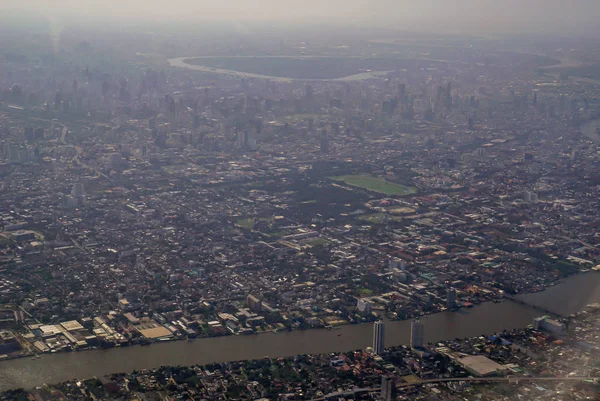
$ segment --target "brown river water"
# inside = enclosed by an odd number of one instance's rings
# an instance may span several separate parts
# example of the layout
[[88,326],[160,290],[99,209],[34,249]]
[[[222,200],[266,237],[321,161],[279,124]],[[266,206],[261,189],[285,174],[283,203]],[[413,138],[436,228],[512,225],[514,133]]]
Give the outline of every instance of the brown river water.
[[[224,337],[160,343],[145,347],[140,346],[53,354],[45,355],[38,359],[24,358],[0,362],[0,391],[19,387],[30,388],[47,383],[56,383],[76,378],[83,379],[118,372],[129,372],[135,369],[153,368],[163,365],[187,365],[271,357],[291,356],[299,354],[338,352],[366,348],[372,344],[372,324],[346,326],[333,330],[313,330]],[[507,329],[523,328],[532,323],[533,318],[545,314],[541,310],[513,301],[507,300],[500,303],[491,302],[454,312],[444,312],[430,315],[422,319],[425,324],[425,337],[428,342],[492,334]],[[588,273],[570,277],[559,284],[540,293],[523,295],[520,299],[561,315],[565,315],[580,311],[589,303],[600,302],[600,273]],[[386,323],[386,346],[408,344],[411,321],[395,321]]]

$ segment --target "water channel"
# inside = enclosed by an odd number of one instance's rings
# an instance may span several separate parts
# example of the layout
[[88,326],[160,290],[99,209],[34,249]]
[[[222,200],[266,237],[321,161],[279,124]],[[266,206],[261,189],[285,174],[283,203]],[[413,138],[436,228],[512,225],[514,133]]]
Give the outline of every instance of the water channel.
[[[336,330],[314,330],[241,336],[235,336],[160,343],[145,347],[140,346],[102,350],[84,351],[46,355],[38,359],[24,358],[0,362],[0,391],[20,387],[29,388],[48,383],[55,383],[76,378],[87,378],[118,372],[127,372],[137,369],[157,367],[163,365],[187,365],[269,357],[291,356],[298,354],[335,352],[366,348],[372,344],[372,324],[344,326]],[[489,334],[507,329],[522,328],[530,324],[533,318],[545,313],[529,305],[507,300],[501,303],[488,303],[455,312],[445,312],[431,315],[424,318],[427,342]],[[521,300],[560,314],[568,314],[580,311],[589,303],[600,302],[600,273],[587,273],[568,278],[561,283],[541,293],[519,296]],[[409,339],[410,321],[386,322],[386,346],[407,344]]]

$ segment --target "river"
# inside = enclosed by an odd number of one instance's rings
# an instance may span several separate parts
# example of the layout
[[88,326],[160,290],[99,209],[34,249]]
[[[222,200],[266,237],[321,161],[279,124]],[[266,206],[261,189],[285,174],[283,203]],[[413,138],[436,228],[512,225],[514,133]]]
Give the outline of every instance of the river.
[[[29,388],[48,383],[55,383],[76,378],[87,378],[118,372],[125,372],[164,365],[189,365],[257,358],[291,356],[298,354],[338,352],[365,348],[371,345],[372,335],[372,324],[343,326],[338,330],[314,330],[225,337],[159,343],[146,347],[138,346],[105,350],[84,351],[46,355],[34,360],[26,358],[0,362],[0,391],[20,387]],[[425,339],[429,342],[487,334],[517,328],[523,328],[530,324],[533,318],[545,314],[534,307],[507,300],[501,303],[486,303],[469,309],[435,314],[423,318],[425,325]],[[580,311],[589,303],[600,302],[600,274],[588,273],[570,277],[563,282],[541,293],[524,295],[518,298],[560,314],[568,314]],[[407,344],[409,340],[410,321],[386,322],[386,346]]]
[[291,59],[314,58],[330,58],[330,56],[252,56],[226,57],[198,56],[196,57],[181,57],[169,59],[168,62],[171,67],[184,68],[203,72],[227,75],[240,79],[245,78],[255,78],[281,82],[306,81],[358,81],[372,79],[385,76],[389,73],[393,72],[392,70],[380,71],[371,71],[353,74],[348,76],[328,79],[324,78],[316,78],[310,79],[273,76],[239,71],[220,68],[203,66],[186,62],[188,60],[208,58],[206,59],[217,58],[282,58]]

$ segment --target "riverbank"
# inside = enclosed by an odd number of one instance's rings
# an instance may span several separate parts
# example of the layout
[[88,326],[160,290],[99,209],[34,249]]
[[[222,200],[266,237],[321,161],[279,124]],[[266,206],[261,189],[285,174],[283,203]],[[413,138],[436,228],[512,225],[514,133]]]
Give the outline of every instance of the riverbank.
[[596,142],[600,142],[600,135],[597,130],[600,125],[600,119],[595,119],[589,121],[581,126],[580,129],[581,134],[582,134],[591,140]]
[[[164,366],[159,368],[128,373],[118,373],[98,378],[81,379],[50,386],[41,391],[10,393],[10,399],[33,399],[47,393],[64,395],[66,399],[79,398],[81,393],[93,394],[95,399],[131,399],[149,396],[157,390],[156,383],[172,384],[160,386],[160,391],[172,399],[181,399],[186,391],[197,399],[213,399],[211,389],[220,388],[221,395],[227,399],[257,399],[258,394],[265,399],[277,399],[282,390],[282,382],[295,391],[296,399],[310,399],[314,400],[336,399],[344,394],[350,396],[358,392],[378,392],[381,381],[381,371],[386,371],[398,390],[411,385],[410,396],[416,398],[415,391],[429,391],[432,386],[414,386],[420,384],[429,384],[435,386],[444,382],[471,381],[479,383],[483,380],[508,381],[516,377],[521,381],[527,380],[542,381],[548,385],[550,381],[584,380],[591,384],[586,391],[593,391],[591,380],[596,375],[592,366],[582,367],[577,376],[566,376],[562,369],[564,364],[571,365],[571,355],[580,351],[572,347],[562,357],[547,361],[522,357],[521,350],[526,349],[549,354],[556,354],[565,350],[562,343],[553,342],[548,334],[528,328],[502,332],[500,340],[492,335],[484,339],[480,337],[436,343],[441,359],[454,364],[439,366],[440,358],[420,360],[421,373],[427,372],[425,376],[416,371],[414,376],[405,376],[414,357],[413,350],[403,347],[389,347],[379,358],[360,352],[332,353],[244,361],[198,366]],[[462,355],[470,355],[487,362],[500,364],[498,376],[491,378],[474,377],[468,369],[462,370],[460,360]],[[573,323],[592,332],[598,319],[587,320],[585,316]],[[580,389],[572,391],[581,399],[591,398]],[[510,377],[505,376],[503,367],[509,365],[513,367]],[[446,389],[452,394],[455,390],[441,385],[440,390]],[[343,375],[345,371],[353,371],[360,374]],[[112,392],[118,387],[120,393]],[[391,364],[396,369],[388,369]],[[488,389],[478,388],[484,392]]]
[[[22,346],[22,350],[9,354],[0,356],[0,361],[24,358],[38,358],[43,355],[50,355],[68,352],[83,352],[135,346],[147,346],[160,343],[174,341],[190,341],[196,339],[206,339],[225,336],[256,335],[270,333],[312,330],[322,328],[334,328],[339,329],[340,327],[361,324],[372,324],[378,317],[372,315],[369,319],[359,320],[348,318],[341,319],[332,325],[320,325],[310,326],[306,324],[298,326],[288,324],[271,325],[264,327],[258,327],[251,330],[238,331],[230,330],[213,331],[205,328],[199,328],[191,334],[179,330],[166,337],[151,339],[142,336],[133,338],[121,336],[120,340],[85,342],[78,343],[74,341],[62,343],[59,347],[48,347],[42,348],[44,344],[40,339],[40,334],[34,334],[35,328],[29,327],[29,332],[25,334],[14,332]],[[448,311],[455,311],[465,308],[469,308],[489,302],[499,302],[505,299],[514,299],[499,292],[490,292],[482,296],[471,298],[464,298],[456,303],[456,308],[447,308],[444,303],[438,303],[424,311],[420,308],[402,312],[400,316],[394,313],[388,314],[383,310],[379,311],[378,315],[389,321],[401,321],[419,318]],[[535,290],[544,290],[544,288],[531,287]],[[26,335],[31,337],[26,339]]]
[[[301,354],[318,354],[363,349],[372,344],[372,324],[340,326],[338,330],[319,329],[299,331],[205,338],[188,341],[173,341],[154,344],[150,347],[136,346],[79,352],[57,353],[34,359],[24,358],[0,362],[0,391],[17,388],[29,388],[49,383],[56,383],[78,378],[86,378],[114,373],[153,368],[164,365],[190,365],[272,357],[283,357]],[[533,319],[545,314],[534,307],[507,300],[500,303],[488,302],[474,307],[453,312],[444,312],[422,317],[425,327],[425,341],[432,342],[491,334],[502,331],[527,327]],[[587,304],[600,301],[600,274],[586,273],[569,277],[555,286],[538,293],[518,296],[545,309],[571,313],[579,312]],[[391,321],[386,324],[386,346],[409,344],[410,320]]]
[[[304,81],[323,82],[338,81],[342,82],[347,81],[357,81],[366,80],[384,77],[394,70],[366,71],[335,78],[294,78],[246,72],[223,68],[206,66],[192,63],[195,60],[219,58],[220,57],[198,56],[195,57],[181,57],[169,59],[167,61],[171,67],[183,68],[208,73],[218,74],[238,79],[248,78],[270,80],[270,81],[290,83],[296,81]],[[311,58],[320,59],[327,59],[333,57],[323,56],[284,56],[262,57],[247,57],[240,57],[249,59],[264,58],[297,59]]]
[[[257,334],[245,336],[229,336],[183,341],[173,341],[154,344],[150,347],[136,346],[79,352],[56,353],[33,360],[24,358],[0,362],[0,391],[22,387],[27,388],[74,379],[106,375],[111,373],[153,368],[164,365],[189,365],[273,357],[277,358],[302,354],[319,354],[367,348],[372,342],[372,324],[342,326],[337,330],[316,329],[312,330]],[[488,303],[456,312],[445,312],[423,317],[426,327],[425,339],[429,342],[494,333],[502,330],[525,327],[541,313],[535,309],[509,301],[501,303]],[[386,338],[389,346],[409,344],[410,320],[388,322],[386,326]]]

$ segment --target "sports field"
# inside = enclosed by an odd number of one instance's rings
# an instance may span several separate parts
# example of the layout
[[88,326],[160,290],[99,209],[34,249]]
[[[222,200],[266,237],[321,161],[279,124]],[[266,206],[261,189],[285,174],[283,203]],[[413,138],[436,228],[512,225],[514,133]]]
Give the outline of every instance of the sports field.
[[391,196],[394,195],[403,196],[413,194],[417,192],[416,188],[402,185],[386,181],[384,178],[377,177],[369,175],[347,175],[343,176],[335,176],[329,178],[335,181],[342,182],[349,185],[375,192]]

